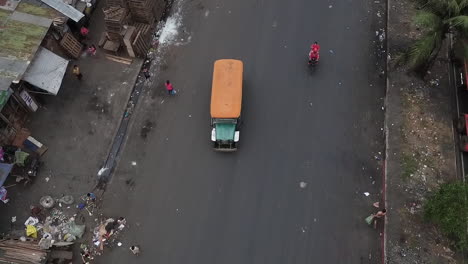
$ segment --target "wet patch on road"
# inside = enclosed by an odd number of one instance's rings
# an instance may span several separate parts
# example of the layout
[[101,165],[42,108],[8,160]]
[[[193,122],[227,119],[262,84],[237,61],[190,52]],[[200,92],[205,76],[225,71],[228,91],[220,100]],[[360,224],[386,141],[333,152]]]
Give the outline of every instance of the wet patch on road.
[[93,95],[88,102],[86,108],[88,112],[94,112],[98,114],[103,114],[108,115],[109,113],[110,104],[106,102],[103,102],[97,95]]
[[146,120],[144,125],[141,129],[140,132],[140,136],[142,139],[146,139],[148,135],[152,130],[154,126],[154,123],[152,121]]

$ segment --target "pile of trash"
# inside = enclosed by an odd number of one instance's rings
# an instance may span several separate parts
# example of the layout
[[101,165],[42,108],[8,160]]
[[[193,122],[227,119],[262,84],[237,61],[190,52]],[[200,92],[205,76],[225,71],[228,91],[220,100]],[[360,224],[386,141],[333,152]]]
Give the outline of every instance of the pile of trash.
[[[92,193],[88,193],[80,198],[76,205],[72,204],[76,201],[72,196],[68,195],[57,199],[50,196],[42,196],[39,201],[39,206],[32,206],[29,217],[24,223],[24,231],[19,231],[16,235],[10,234],[11,239],[20,243],[32,243],[37,246],[38,250],[52,251],[56,251],[59,247],[70,252],[70,246],[76,243],[81,238],[86,239],[80,243],[81,256],[84,263],[89,263],[97,256],[101,255],[106,247],[110,248],[123,245],[119,240],[119,235],[126,226],[126,219],[122,217],[115,218],[108,218],[101,215],[97,218],[91,219],[87,216],[93,216],[97,208],[97,196]],[[86,228],[85,222],[93,222],[97,225],[92,229],[92,233],[85,234]],[[11,222],[16,223],[16,217],[12,217]]]
[[126,219],[120,216],[117,220],[110,218],[106,218],[97,224],[93,231],[92,245],[81,244],[80,248],[81,250],[81,256],[84,263],[88,263],[92,260],[97,256],[101,255],[104,251],[104,246],[111,248],[117,246],[122,246],[122,243],[118,241],[119,235],[126,225]]
[[[71,245],[78,239],[82,237],[85,231],[85,225],[79,225],[75,223],[75,217],[77,214],[70,216],[62,211],[63,210],[54,207],[55,203],[62,207],[62,204],[68,205],[67,208],[70,209],[74,201],[73,196],[65,196],[59,199],[54,199],[48,195],[41,198],[39,202],[42,207],[43,208],[34,206],[31,209],[31,216],[26,220],[24,224],[26,232],[26,236],[36,239],[40,237],[39,246],[42,249],[48,249],[54,246],[66,246]],[[27,237],[21,237],[20,240],[25,241]],[[12,221],[13,222],[17,221],[15,217]]]

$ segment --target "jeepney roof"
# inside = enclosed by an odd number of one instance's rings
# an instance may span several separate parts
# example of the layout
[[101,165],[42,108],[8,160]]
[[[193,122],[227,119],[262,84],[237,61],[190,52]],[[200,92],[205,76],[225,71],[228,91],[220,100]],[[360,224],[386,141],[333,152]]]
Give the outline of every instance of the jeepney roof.
[[215,60],[214,66],[212,86],[211,105],[210,113],[212,118],[236,118],[240,117],[242,96],[243,64],[240,60],[229,59]]

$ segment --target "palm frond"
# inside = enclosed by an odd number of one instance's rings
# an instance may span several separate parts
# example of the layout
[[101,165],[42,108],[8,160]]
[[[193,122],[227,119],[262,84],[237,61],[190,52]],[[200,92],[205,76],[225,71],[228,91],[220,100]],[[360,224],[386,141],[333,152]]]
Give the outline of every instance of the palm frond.
[[463,34],[464,34],[468,33],[468,16],[466,15],[461,15],[448,19],[443,22],[450,24],[451,27],[455,28]]
[[424,30],[434,31],[438,31],[443,25],[443,20],[437,15],[431,12],[427,11],[421,11],[416,14],[416,15],[414,19],[415,24],[424,28]]
[[421,5],[421,9],[435,14],[442,18],[446,18],[447,17],[449,12],[448,3],[448,2],[452,0],[427,0],[427,1],[422,7]]
[[448,13],[448,18],[452,17],[457,16],[460,14],[460,10],[459,3],[458,4],[457,0],[448,0],[447,2],[447,6],[446,6]]
[[429,32],[424,36],[415,42],[409,49],[407,55],[407,62],[411,68],[417,68],[427,63],[430,59],[435,49],[440,46],[442,42],[442,38],[440,32]]
[[468,11],[468,10],[466,10],[468,7],[468,0],[459,0],[459,5],[458,3],[460,10],[460,14],[464,14],[464,12]]
[[463,56],[465,60],[468,59],[468,46],[464,45],[463,46]]

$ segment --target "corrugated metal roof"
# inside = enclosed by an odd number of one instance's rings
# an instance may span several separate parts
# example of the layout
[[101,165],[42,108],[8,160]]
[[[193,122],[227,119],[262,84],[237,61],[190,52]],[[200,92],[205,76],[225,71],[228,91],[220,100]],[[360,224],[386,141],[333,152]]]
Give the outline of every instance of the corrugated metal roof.
[[65,3],[61,0],[40,0],[50,6],[76,22],[77,22],[85,15],[73,7]]
[[[40,6],[28,5],[23,7],[20,12],[16,11],[11,11],[0,9],[0,24],[2,28],[0,32],[0,90],[7,90],[11,83],[19,80],[28,67],[30,62],[33,58],[39,46],[47,32],[49,27],[52,22],[50,18],[52,15],[50,11],[54,11],[46,5]],[[46,16],[41,16],[42,13]],[[21,2],[18,6],[20,8]]]
[[66,72],[69,61],[59,56],[45,48],[40,47],[37,52],[35,57],[26,71],[23,76],[23,80],[24,80],[37,87],[47,91],[53,95],[57,95],[61,85],[65,72]]

